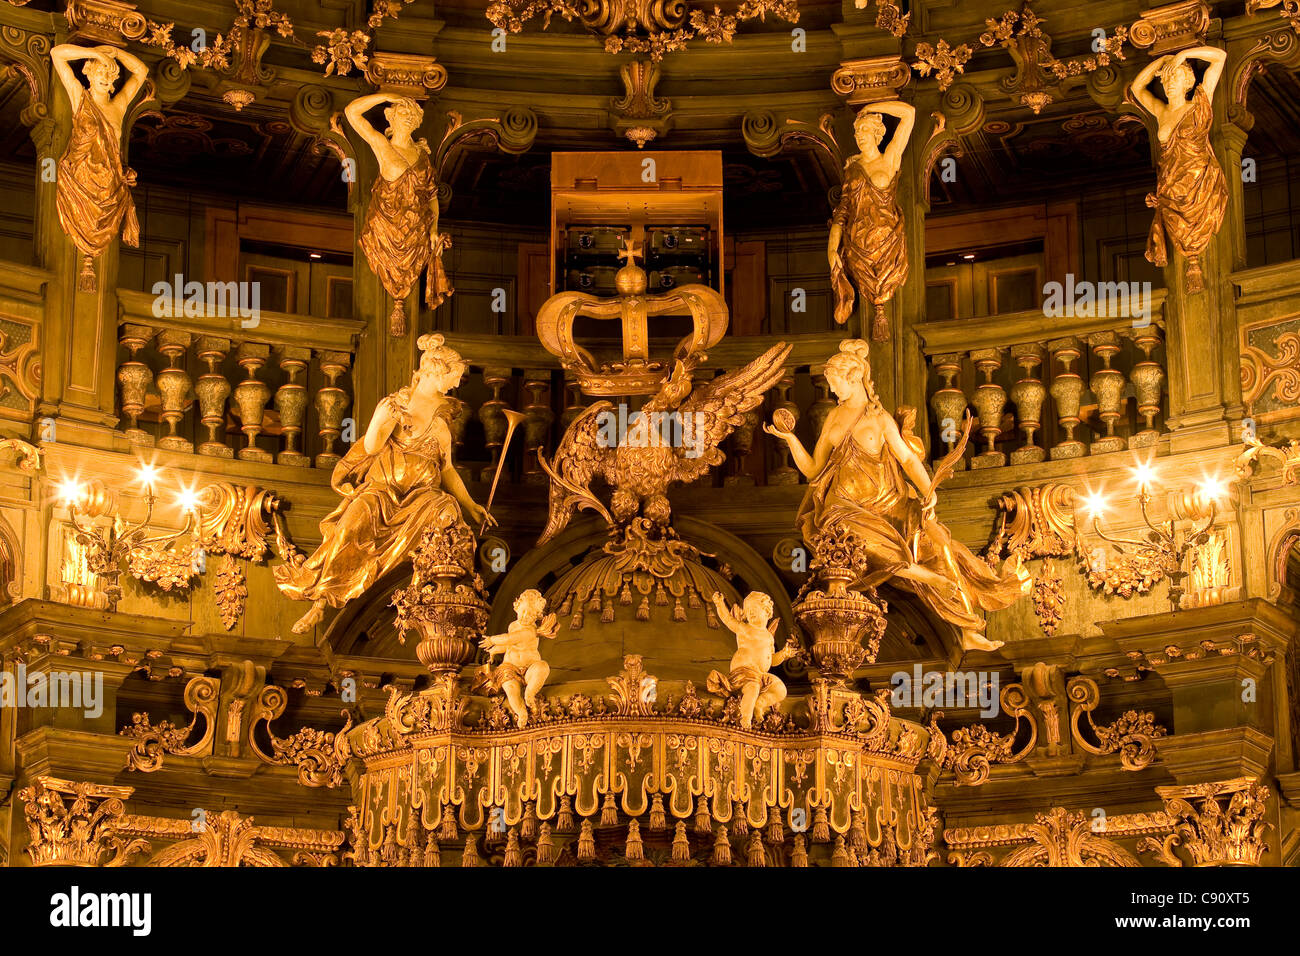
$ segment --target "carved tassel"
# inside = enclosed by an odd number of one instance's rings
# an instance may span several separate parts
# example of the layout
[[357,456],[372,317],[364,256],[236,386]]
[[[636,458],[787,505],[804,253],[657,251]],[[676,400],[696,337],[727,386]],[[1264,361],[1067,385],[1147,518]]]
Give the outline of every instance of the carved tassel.
[[537,862],[539,866],[547,866],[552,863],[554,847],[551,835],[551,826],[543,821],[540,826],[540,830],[537,840]]
[[386,866],[393,866],[396,864],[397,852],[397,847],[395,839],[395,827],[390,825],[386,830],[385,838],[381,847],[381,852],[380,856],[382,864]]
[[578,842],[577,859],[581,861],[590,861],[596,859],[596,851],[593,827],[590,819],[583,819]]
[[389,317],[390,327],[390,335],[394,337],[401,337],[406,335],[406,315],[404,302],[395,300],[394,305]]
[[88,255],[83,254],[82,267],[78,279],[77,291],[83,293],[94,293],[97,288],[97,282],[93,259]]
[[570,630],[578,630],[582,628],[584,624],[584,612],[580,607],[573,615],[571,619],[570,626]]
[[688,592],[688,606],[693,609],[698,609],[705,606],[698,593],[693,589]]
[[648,596],[642,598],[637,610],[635,616],[638,621],[648,621],[650,616],[650,607]]
[[851,824],[849,834],[850,847],[856,852],[865,853],[868,848],[868,842],[860,811],[854,810],[851,816]]
[[852,865],[848,854],[843,836],[837,834],[835,841],[835,845],[832,857],[832,867],[848,867]]
[[672,861],[677,862],[688,862],[691,858],[691,851],[685,821],[680,821],[676,824],[674,838],[672,846]]
[[652,831],[661,831],[666,829],[666,817],[662,795],[656,793],[653,797],[652,804],[649,816],[649,829]]
[[672,615],[673,622],[684,623],[687,619],[687,615],[679,597],[676,601]]
[[602,623],[613,623],[615,620],[615,614],[613,602],[606,601],[603,608],[601,618]]
[[669,602],[669,597],[667,592],[661,584],[656,587],[655,596],[655,602],[656,606],[668,606]]
[[575,820],[572,812],[571,799],[566,795],[561,798],[560,807],[557,814],[555,830],[559,833],[569,833],[574,831],[576,826]]
[[830,841],[830,833],[826,809],[823,807],[819,807],[815,810],[814,817],[814,823],[812,831],[812,841],[815,843],[826,843]]
[[536,838],[537,830],[537,818],[534,809],[534,805],[532,801],[528,801],[525,805],[525,812],[520,827],[520,835],[522,839],[531,841]]
[[453,841],[458,839],[458,835],[455,814],[453,808],[450,804],[444,804],[442,812],[442,819],[439,834],[439,839],[445,841]]
[[574,601],[574,595],[569,592],[564,598],[557,612],[557,616],[567,616],[571,613]]
[[712,864],[721,866],[730,865],[731,861],[731,849],[726,825],[719,825],[713,851]]
[[765,867],[767,864],[766,853],[762,843],[760,832],[756,829],[754,829],[750,838],[748,848],[748,865],[752,867]]
[[611,791],[610,793],[606,793],[601,812],[600,825],[605,826],[612,826],[618,824],[618,814],[614,796]]
[[641,840],[639,823],[634,819],[629,824],[625,847],[625,857],[629,860],[644,860],[642,838]]
[[701,795],[698,799],[695,820],[695,829],[698,834],[712,834],[712,823],[705,796]]
[[462,867],[478,867],[481,863],[476,844],[477,840],[474,834],[471,832],[466,834],[464,849],[461,863]]
[[619,603],[624,606],[631,606],[633,598],[630,587],[627,583],[624,583],[619,593]]
[[773,811],[767,830],[767,839],[769,843],[775,844],[779,844],[783,843],[784,837],[784,828],[779,816]]
[[748,835],[749,829],[744,805],[739,801],[735,801],[733,806],[732,823],[732,834],[738,838],[742,838]]
[[808,867],[808,860],[805,839],[802,833],[795,834],[794,845],[791,857],[791,867]]
[[587,611],[596,612],[602,609],[601,591],[597,590],[593,590],[588,600],[586,608]]
[[522,858],[517,828],[511,827],[508,833],[503,863],[503,867],[518,867],[522,866]]
[[431,832],[424,849],[424,860],[423,865],[427,868],[435,868],[440,867],[440,848],[438,842]]

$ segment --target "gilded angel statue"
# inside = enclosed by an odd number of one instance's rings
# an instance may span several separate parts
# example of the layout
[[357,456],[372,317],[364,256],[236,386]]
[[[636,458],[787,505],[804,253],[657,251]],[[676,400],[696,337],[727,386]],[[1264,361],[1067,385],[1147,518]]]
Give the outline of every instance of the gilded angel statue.
[[[1211,47],[1199,47],[1160,57],[1147,66],[1132,83],[1131,90],[1138,102],[1156,118],[1159,151],[1157,188],[1145,198],[1148,206],[1156,210],[1144,256],[1157,267],[1167,266],[1169,243],[1186,259],[1185,286],[1188,293],[1198,293],[1205,286],[1200,258],[1222,223],[1228,199],[1226,180],[1209,140],[1213,119],[1212,100],[1226,60],[1225,51]],[[1164,101],[1152,94],[1147,87],[1158,74],[1166,97]],[[1200,60],[1207,65],[1199,84],[1189,60]]]
[[856,569],[860,588],[891,580],[916,594],[932,611],[960,629],[962,648],[992,650],[1002,645],[985,638],[985,621],[979,612],[1006,608],[1029,590],[1031,579],[1014,557],[999,574],[957,540],[935,516],[935,488],[963,452],[972,421],[968,419],[963,439],[930,476],[922,459],[923,445],[910,429],[901,429],[876,396],[870,374],[868,342],[847,339],[825,366],[825,377],[839,402],[826,419],[813,452],[809,453],[785,422],[764,429],[787,443],[795,464],[810,482],[797,519],[803,538],[811,546],[821,534],[841,532],[854,536],[863,565]]
[[[695,357],[676,360],[673,371],[656,394],[643,403],[639,416],[624,416],[629,425],[625,434],[617,434],[618,412],[611,401],[596,401],[571,422],[550,462],[538,456],[550,480],[549,519],[538,543],[545,543],[561,532],[578,509],[594,509],[613,527],[626,527],[639,517],[662,529],[669,526],[671,511],[666,492],[670,484],[695,482],[726,459],[719,446],[780,379],[791,345],[778,344],[742,368],[697,385],[693,376]],[[590,490],[590,482],[599,475],[613,491],[608,510]]]
[[[915,109],[895,99],[865,106],[854,121],[855,140],[860,152],[847,160],[840,199],[831,221],[828,252],[834,296],[834,317],[837,324],[845,324],[854,309],[855,290],[870,302],[873,310],[872,339],[886,342],[889,332],[883,305],[891,299],[908,275],[905,225],[897,198],[898,179],[904,152],[914,127]],[[898,123],[883,154],[879,148],[887,130],[882,116],[887,114],[898,118]]]
[[798,653],[798,644],[789,639],[780,652],[774,650],[774,638],[779,621],[774,616],[774,606],[770,596],[761,592],[751,592],[740,605],[729,610],[723,594],[715,593],[712,598],[720,621],[736,635],[737,649],[731,660],[728,675],[712,670],[707,681],[708,691],[721,695],[740,691],[739,713],[741,726],[749,730],[756,718],[761,720],[769,710],[785,699],[787,691],[783,682],[769,671]]
[[[354,100],[344,110],[349,123],[372,149],[379,164],[379,173],[372,188],[359,243],[369,264],[394,302],[389,322],[392,336],[405,336],[407,328],[405,300],[427,266],[425,305],[433,310],[453,293],[442,264],[442,251],[450,245],[450,237],[439,233],[438,185],[426,140],[412,141],[412,134],[423,123],[423,111],[414,99],[377,92]],[[381,133],[365,119],[365,113],[379,103],[389,103],[383,114],[388,124],[387,133]]]
[[344,499],[321,523],[322,543],[310,557],[275,568],[278,589],[293,600],[312,600],[312,607],[293,627],[294,633],[305,633],[321,620],[325,606],[338,607],[355,598],[408,557],[428,528],[452,529],[474,541],[471,526],[496,523],[471,497],[453,464],[449,422],[456,409],[446,393],[458,385],[468,366],[440,334],[423,335],[417,343],[423,355],[409,385],[381,400],[364,435],[335,466],[330,484]]
[[[139,226],[130,189],[136,182],[136,173],[123,165],[121,154],[122,125],[128,108],[147,78],[148,68],[137,57],[109,45],[90,48],[64,43],[50,50],[53,67],[69,98],[73,114],[71,135],[57,168],[56,206],[61,226],[83,256],[77,290],[90,293],[96,290],[95,259],[103,253],[119,232],[129,246],[139,246]],[[76,61],[86,61],[83,70],[88,86],[83,86],[71,66]],[[130,74],[116,95],[112,91],[124,64]]]
[[[509,625],[506,634],[485,636],[479,646],[488,652],[489,659],[480,672],[482,683],[504,692],[519,729],[526,727],[529,710],[535,705],[537,695],[549,676],[549,667],[539,653],[539,638],[555,639],[558,628],[556,614],[546,614],[546,600],[537,589],[528,589],[521,593],[513,604],[517,619]],[[490,661],[499,653],[503,662],[494,669]]]

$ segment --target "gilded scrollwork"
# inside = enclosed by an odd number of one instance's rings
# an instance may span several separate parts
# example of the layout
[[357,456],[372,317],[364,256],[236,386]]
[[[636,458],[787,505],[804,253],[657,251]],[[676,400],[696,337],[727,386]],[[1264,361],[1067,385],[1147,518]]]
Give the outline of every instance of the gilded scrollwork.
[[[193,713],[191,721],[183,727],[166,720],[152,724],[147,713],[139,712],[132,714],[132,724],[119,730],[120,735],[132,739],[134,744],[127,758],[127,769],[150,773],[161,768],[166,755],[179,756],[192,756],[210,753],[215,733],[219,700],[220,683],[217,679],[199,675],[187,682],[183,697],[185,707]],[[203,733],[195,742],[188,743],[201,719],[203,723]]]
[[[1092,679],[1080,676],[1073,679],[1068,684],[1067,693],[1071,702],[1070,719],[1071,733],[1076,744],[1086,752],[1101,755],[1119,752],[1124,770],[1136,771],[1147,767],[1156,759],[1154,741],[1167,734],[1166,729],[1156,723],[1153,713],[1132,710],[1126,711],[1110,724],[1098,726],[1091,715],[1101,701],[1098,685]],[[1090,741],[1083,729],[1085,722],[1096,742]]]
[[[289,700],[284,689],[270,684],[261,690],[254,703],[248,738],[252,749],[261,760],[270,765],[292,765],[297,767],[299,784],[309,787],[339,787],[343,781],[343,769],[351,755],[347,733],[353,725],[350,711],[344,710],[345,723],[340,730],[331,733],[307,726],[286,738],[277,737],[270,724],[283,713]],[[263,724],[271,745],[271,752],[267,753],[258,742],[258,727]]]

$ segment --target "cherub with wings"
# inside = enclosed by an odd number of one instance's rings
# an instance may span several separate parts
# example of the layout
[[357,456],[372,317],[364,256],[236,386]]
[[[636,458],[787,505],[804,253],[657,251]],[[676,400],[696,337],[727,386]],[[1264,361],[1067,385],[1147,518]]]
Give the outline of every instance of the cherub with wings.
[[[597,401],[575,418],[562,439],[552,461],[539,454],[540,464],[551,480],[549,519],[538,544],[549,541],[563,530],[578,509],[591,509],[603,516],[613,529],[625,528],[640,516],[663,530],[669,527],[671,512],[666,493],[670,484],[694,482],[726,459],[719,445],[762,400],[765,393],[778,382],[792,347],[781,342],[742,368],[698,385],[692,376],[700,355],[680,358],[658,393],[647,400],[638,413],[629,416],[609,401]],[[589,485],[598,475],[613,489],[609,509],[591,492]]]

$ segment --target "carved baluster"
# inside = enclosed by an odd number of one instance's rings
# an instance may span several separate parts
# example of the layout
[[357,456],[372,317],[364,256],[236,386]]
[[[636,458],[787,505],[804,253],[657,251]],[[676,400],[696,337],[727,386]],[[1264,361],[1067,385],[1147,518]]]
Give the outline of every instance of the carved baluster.
[[168,434],[158,440],[158,447],[174,451],[193,452],[193,443],[177,434],[177,428],[185,416],[191,385],[191,377],[179,364],[192,342],[191,333],[171,330],[164,330],[158,333],[157,348],[167,358],[169,365],[158,373],[156,380],[162,403],[161,417],[168,427]]
[[312,460],[299,449],[308,399],[306,386],[298,381],[298,376],[305,370],[310,359],[310,350],[302,347],[282,346],[277,349],[280,367],[289,378],[276,392],[276,408],[279,413],[284,437],[284,447],[276,457],[277,463],[299,467],[310,467]]
[[485,431],[486,446],[490,457],[489,464],[481,471],[480,480],[490,483],[493,479],[502,449],[507,423],[502,411],[508,405],[501,397],[501,393],[512,377],[512,369],[500,367],[486,367],[483,372],[484,382],[492,391],[492,395],[481,407],[478,414]]
[[[799,480],[799,473],[792,465],[788,445],[783,441],[775,441],[772,446],[776,463],[768,472],[766,482],[771,485],[784,485],[797,484]],[[777,395],[773,410],[784,409],[797,421],[800,411],[791,396],[795,383],[793,370],[788,369],[776,385]]]
[[566,373],[564,384],[564,405],[560,418],[560,435],[564,434],[572,422],[583,410],[586,406],[584,399],[577,382],[572,373]]
[[153,446],[154,438],[138,426],[138,418],[143,410],[148,391],[154,380],[152,370],[137,358],[137,353],[154,337],[155,329],[143,325],[123,324],[120,341],[129,352],[129,358],[118,366],[117,376],[120,392],[120,410],[130,419],[125,434],[130,443]]
[[978,414],[980,434],[987,443],[987,450],[972,457],[971,469],[1002,466],[1006,464],[1006,455],[995,450],[995,442],[1002,432],[1002,414],[1006,404],[1007,396],[1005,389],[993,381],[993,376],[1002,367],[1002,356],[1000,348],[988,348],[971,351],[971,358],[976,367],[984,376],[984,381],[977,386],[972,402]]
[[1019,464],[1045,461],[1047,450],[1034,444],[1034,434],[1041,426],[1043,406],[1047,390],[1036,373],[1043,361],[1042,345],[1034,343],[1013,346],[1010,353],[1022,370],[1022,377],[1011,388],[1011,397],[1016,406],[1018,422],[1025,435],[1025,445],[1011,453],[1011,464]]
[[463,481],[467,483],[473,480],[471,470],[462,463],[464,442],[468,424],[473,417],[473,412],[469,404],[455,395],[450,394],[446,396],[453,409],[449,423],[449,430],[451,435],[453,460],[455,469]]
[[755,479],[746,471],[746,459],[752,451],[755,431],[762,420],[758,410],[752,410],[744,415],[741,424],[737,426],[732,436],[731,463],[731,474],[725,476],[723,481],[725,486],[745,485],[750,486],[755,485]]
[[[332,469],[342,457],[334,447],[341,434],[345,413],[350,406],[351,398],[345,390],[338,385],[338,378],[350,369],[351,357],[347,352],[321,351],[318,355],[318,361],[327,383],[318,390],[315,401],[319,424],[319,435],[322,443],[321,450],[315,457],[316,468]],[[354,440],[362,437],[353,434]]]
[[1165,372],[1159,363],[1152,359],[1151,352],[1162,343],[1159,328],[1152,323],[1143,329],[1134,329],[1133,341],[1143,352],[1143,359],[1135,364],[1130,373],[1135,390],[1138,413],[1145,418],[1145,427],[1129,438],[1129,449],[1146,448],[1155,444],[1160,434],[1154,425],[1154,419],[1162,410],[1161,398]]
[[1102,361],[1102,368],[1096,370],[1090,380],[1090,387],[1098,402],[1099,416],[1106,428],[1105,436],[1090,443],[1089,454],[1100,454],[1122,450],[1126,445],[1125,439],[1115,436],[1115,423],[1120,417],[1125,404],[1123,395],[1125,380],[1122,372],[1110,367],[1111,360],[1120,350],[1118,334],[1112,330],[1092,334],[1088,340],[1093,352]]
[[242,460],[271,463],[272,455],[256,446],[256,439],[263,429],[263,418],[271,393],[269,386],[256,378],[257,373],[270,357],[270,345],[242,342],[237,349],[237,360],[248,376],[234,388],[234,399],[242,425],[241,429],[247,437],[247,446],[238,451],[237,457]]
[[1050,456],[1052,460],[1071,459],[1084,456],[1084,444],[1074,438],[1074,430],[1080,422],[1080,404],[1084,386],[1081,376],[1071,368],[1073,363],[1081,356],[1082,350],[1079,340],[1073,336],[1049,342],[1049,349],[1054,361],[1061,362],[1061,369],[1057,372],[1049,391],[1055,403],[1058,422],[1066,437],[1051,449]]
[[811,372],[814,386],[817,392],[816,398],[809,409],[808,416],[812,426],[812,434],[820,435],[826,420],[836,404],[831,394],[830,386],[824,375],[824,365],[812,367]]
[[524,411],[527,417],[524,426],[525,449],[523,473],[523,480],[530,484],[546,484],[549,480],[541,468],[537,456],[538,450],[545,451],[551,424],[555,417],[551,407],[550,388],[550,371],[546,369],[532,369],[524,372],[524,389],[527,397]]
[[233,458],[233,450],[225,443],[226,401],[233,388],[220,369],[231,346],[231,340],[209,336],[201,336],[197,344],[198,358],[207,365],[207,371],[200,375],[195,387],[200,409],[200,421],[208,433],[207,440],[200,443],[198,450],[200,454],[213,457]]
[[[955,384],[961,373],[963,357],[961,353],[946,353],[933,356],[932,366],[942,380],[942,386],[931,395],[930,402],[941,439],[948,447],[949,453],[954,449],[961,432],[962,424],[969,403],[963,391]],[[957,464],[958,471],[968,466],[964,457]]]

